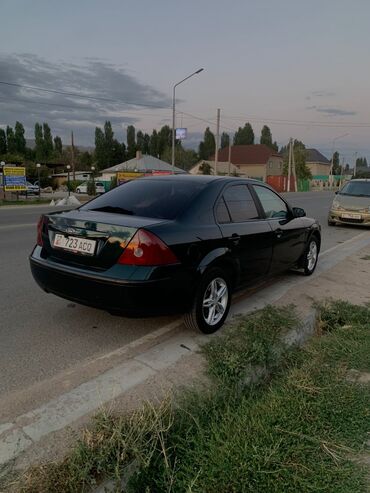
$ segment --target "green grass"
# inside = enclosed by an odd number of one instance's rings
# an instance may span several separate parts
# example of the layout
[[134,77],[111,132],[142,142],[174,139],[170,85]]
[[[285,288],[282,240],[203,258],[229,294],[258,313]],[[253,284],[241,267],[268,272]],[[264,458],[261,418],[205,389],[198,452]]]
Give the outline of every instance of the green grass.
[[17,205],[29,205],[42,204],[46,204],[50,203],[51,199],[32,199],[34,198],[27,200],[1,200],[0,198],[0,206]]
[[[134,473],[129,476],[128,492],[210,492],[296,493],[313,492],[358,493],[366,491],[366,472],[354,459],[364,453],[364,444],[370,423],[370,387],[348,381],[346,375],[349,368],[370,372],[370,308],[358,307],[342,302],[334,302],[321,307],[318,335],[301,350],[280,350],[276,352],[269,347],[269,338],[279,346],[279,336],[297,322],[292,307],[280,309],[269,307],[256,314],[242,319],[224,335],[214,339],[202,350],[208,361],[213,384],[206,389],[182,391],[175,399],[165,399],[157,409],[148,405],[130,415],[115,416],[100,415],[63,462],[34,468],[27,471],[14,490],[26,493],[67,492],[85,492],[105,477],[120,479],[128,464],[135,464]],[[271,369],[269,377],[249,387],[239,385],[252,363]]]

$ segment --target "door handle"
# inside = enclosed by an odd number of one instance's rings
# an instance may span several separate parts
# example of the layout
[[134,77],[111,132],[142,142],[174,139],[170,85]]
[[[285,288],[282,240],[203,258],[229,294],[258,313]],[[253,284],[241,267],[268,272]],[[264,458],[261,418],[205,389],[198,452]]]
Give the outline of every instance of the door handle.
[[281,238],[282,234],[283,234],[283,230],[279,228],[274,231],[276,236],[278,239]]

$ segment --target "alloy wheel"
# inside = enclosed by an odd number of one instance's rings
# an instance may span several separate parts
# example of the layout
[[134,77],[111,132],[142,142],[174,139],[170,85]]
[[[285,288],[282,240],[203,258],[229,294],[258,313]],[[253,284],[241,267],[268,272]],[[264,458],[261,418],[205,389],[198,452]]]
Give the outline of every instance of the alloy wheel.
[[217,324],[221,320],[224,315],[228,305],[228,301],[229,295],[227,283],[224,279],[217,277],[210,282],[205,291],[203,299],[202,307],[202,311],[204,319],[208,325],[213,326]]

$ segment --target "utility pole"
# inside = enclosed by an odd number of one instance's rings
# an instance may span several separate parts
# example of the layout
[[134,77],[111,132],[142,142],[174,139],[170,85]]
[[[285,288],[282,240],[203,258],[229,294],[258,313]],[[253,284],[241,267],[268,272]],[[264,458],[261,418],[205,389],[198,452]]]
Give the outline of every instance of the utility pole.
[[287,188],[287,192],[290,192],[291,171],[292,150],[292,138],[290,138],[289,143],[289,148],[288,167],[288,175]]
[[74,153],[74,143],[73,130],[71,133],[71,161],[72,169],[73,179],[75,182],[75,170]]
[[297,192],[298,190],[297,185],[296,168],[295,160],[294,149],[293,142],[292,145],[292,173],[294,180],[294,191]]
[[220,110],[218,107],[217,112],[217,123],[216,130],[215,149],[215,158],[214,171],[215,175],[217,175],[218,157],[219,142],[220,124]]
[[228,176],[230,176],[231,168],[231,139],[229,139],[228,157]]

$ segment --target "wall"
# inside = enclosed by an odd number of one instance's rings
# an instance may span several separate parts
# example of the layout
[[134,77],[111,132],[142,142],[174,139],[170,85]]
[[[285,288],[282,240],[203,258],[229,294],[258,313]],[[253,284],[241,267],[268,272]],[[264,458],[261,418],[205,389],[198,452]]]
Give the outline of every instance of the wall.
[[322,164],[317,162],[307,162],[306,164],[311,171],[312,175],[323,175],[328,176],[330,171],[330,165],[326,164]]

